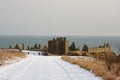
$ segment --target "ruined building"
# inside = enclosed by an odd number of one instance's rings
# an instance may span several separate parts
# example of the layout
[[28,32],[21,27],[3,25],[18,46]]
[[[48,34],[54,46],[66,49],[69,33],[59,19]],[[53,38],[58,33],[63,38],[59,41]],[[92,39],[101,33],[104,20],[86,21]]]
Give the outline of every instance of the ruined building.
[[69,44],[67,39],[65,37],[62,37],[58,38],[55,39],[54,37],[53,40],[49,40],[48,43],[48,52],[53,54],[64,55],[62,54],[67,54],[69,49],[68,48]]
[[103,44],[105,45],[94,48],[89,48],[88,51],[90,53],[98,53],[103,52],[107,52],[111,51],[109,43],[104,44],[106,43]]
[[16,44],[15,48],[20,50],[24,50],[24,44]]

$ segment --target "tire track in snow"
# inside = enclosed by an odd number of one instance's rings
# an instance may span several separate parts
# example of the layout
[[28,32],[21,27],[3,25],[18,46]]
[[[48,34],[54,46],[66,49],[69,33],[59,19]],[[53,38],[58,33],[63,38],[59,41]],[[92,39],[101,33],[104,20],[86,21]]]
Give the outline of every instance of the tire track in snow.
[[64,70],[68,77],[69,78],[71,79],[69,80],[73,80],[72,77],[71,77],[69,72],[60,64],[55,60],[54,61],[60,68]]
[[28,66],[28,65],[32,63],[32,58],[31,57],[27,57],[26,59],[15,64],[13,64],[9,67],[1,72],[2,73],[4,74],[1,74],[0,79],[1,80],[13,80],[14,77],[20,74],[18,73],[21,73],[21,70],[22,72],[24,68]]
[[[23,61],[20,61],[20,62],[13,64],[7,66],[7,68],[4,69],[3,67],[3,69],[0,73],[1,77],[0,75],[0,80],[10,80],[6,78],[10,78],[14,75],[12,74],[10,74],[14,72],[14,74],[20,72],[19,71],[18,69],[17,71],[18,66],[19,66],[23,65],[24,67],[24,65],[20,63],[27,63]],[[27,65],[28,64],[26,64],[26,65]],[[10,67],[8,67],[8,66],[9,66]],[[15,72],[15,70],[16,70],[16,71]],[[5,77],[6,76],[8,77]]]
[[103,80],[99,78],[98,78],[89,72],[80,68],[77,66],[64,61],[59,57],[55,56],[57,57],[49,56],[51,57],[44,57],[46,56],[41,57],[31,56],[33,57],[29,57],[25,60],[24,60],[21,62],[12,67],[10,71],[7,71],[0,75],[0,80],[89,80],[87,79],[92,80]]
[[63,68],[71,78],[71,80],[88,80],[89,77],[89,80],[104,80],[102,78],[98,77],[92,73],[84,69],[79,67],[79,66],[71,64],[71,63],[63,61],[65,60],[60,59],[56,59],[56,62],[61,66],[63,66],[60,68]]
[[33,58],[27,66],[24,67],[26,68],[23,68],[22,72],[19,72],[21,73],[17,75],[13,78],[10,80],[17,80],[17,78],[21,77],[28,68],[29,70],[29,68],[36,59],[34,57],[34,60]]
[[[3,72],[9,71],[7,72],[11,71],[11,68],[12,70],[14,66],[19,65],[19,63],[23,61],[25,59],[22,60],[17,62],[13,64],[2,66],[4,67],[0,68],[1,70],[2,68],[4,69],[0,71],[0,75],[3,75],[5,73]],[[9,66],[9,67],[8,68],[8,66]],[[7,68],[6,69],[6,67],[7,67]]]

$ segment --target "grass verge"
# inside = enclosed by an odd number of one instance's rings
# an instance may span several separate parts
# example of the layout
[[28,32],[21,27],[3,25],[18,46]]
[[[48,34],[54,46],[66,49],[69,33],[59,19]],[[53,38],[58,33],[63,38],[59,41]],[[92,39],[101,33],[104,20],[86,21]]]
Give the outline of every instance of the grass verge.
[[0,66],[1,66],[5,65],[6,61],[15,60],[13,59],[20,58],[25,58],[26,56],[24,53],[20,52],[0,52]]
[[73,57],[65,56],[63,56],[62,59],[73,64],[79,65],[81,67],[85,69],[89,70],[98,76],[102,77],[104,80],[120,80],[120,79],[117,79],[118,76],[110,71],[107,66],[107,65],[104,61],[96,60],[89,60],[77,58],[77,59]]

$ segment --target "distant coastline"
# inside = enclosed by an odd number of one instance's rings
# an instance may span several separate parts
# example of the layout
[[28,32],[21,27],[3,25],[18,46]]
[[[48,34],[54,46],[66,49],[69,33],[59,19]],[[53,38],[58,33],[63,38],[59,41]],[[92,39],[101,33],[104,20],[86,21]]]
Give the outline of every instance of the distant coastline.
[[[112,51],[113,51],[118,54],[119,54],[119,51],[117,47],[120,45],[120,36],[81,36],[75,35],[77,36],[64,36],[68,39],[70,44],[74,41],[77,47],[80,47],[80,49],[82,48],[84,44],[86,44],[90,47],[95,47],[101,45],[103,45],[103,43],[108,42],[110,43]],[[46,45],[48,44],[48,40],[50,40],[54,37],[58,37],[61,35],[56,36],[58,35],[52,35],[54,36],[50,35],[39,35],[41,36],[37,35],[31,35],[25,36],[27,35],[23,36],[18,35],[20,36],[15,35],[13,36],[6,35],[2,35],[1,37],[0,35],[0,48],[8,48],[10,44],[13,46],[15,46],[15,44],[20,43],[24,43],[26,46],[27,48],[27,45],[33,46],[34,44],[38,43],[42,45]]]

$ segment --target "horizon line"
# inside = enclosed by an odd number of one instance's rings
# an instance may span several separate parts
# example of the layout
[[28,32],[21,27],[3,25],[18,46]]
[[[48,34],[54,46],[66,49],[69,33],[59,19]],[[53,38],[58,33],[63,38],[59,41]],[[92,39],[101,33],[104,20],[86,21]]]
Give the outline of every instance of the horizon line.
[[56,36],[54,37],[59,36],[65,36],[63,37],[68,36],[75,36],[88,37],[120,37],[120,35],[73,35],[75,34],[71,35],[56,35],[48,34],[44,34],[42,35],[0,35],[0,37],[5,36]]

